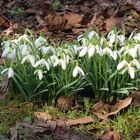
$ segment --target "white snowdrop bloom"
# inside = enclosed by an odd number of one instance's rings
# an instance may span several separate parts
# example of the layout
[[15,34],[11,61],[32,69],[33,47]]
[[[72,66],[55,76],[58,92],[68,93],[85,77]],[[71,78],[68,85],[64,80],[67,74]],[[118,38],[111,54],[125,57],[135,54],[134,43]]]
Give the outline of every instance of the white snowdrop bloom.
[[79,41],[81,41],[83,37],[83,34],[82,34],[78,36],[77,39]]
[[54,55],[50,57],[48,61],[49,64],[52,65],[54,66],[52,67],[56,67],[60,62],[59,58],[55,55]]
[[31,53],[31,48],[29,46],[25,45],[23,45],[19,46],[19,47],[21,51],[22,56],[29,55],[30,51]]
[[128,67],[128,71],[129,73],[131,78],[134,79],[135,75],[135,68],[130,66]]
[[121,61],[117,66],[117,70],[120,70],[125,67],[129,65],[127,61],[125,60]]
[[130,64],[132,66],[134,66],[138,69],[140,69],[140,64],[137,59],[133,59]]
[[35,63],[35,57],[32,55],[28,55],[26,56],[22,59],[21,64],[25,63],[25,61],[29,61],[32,65],[33,67]]
[[126,47],[120,47],[122,48],[118,50],[118,54],[120,57],[123,52],[124,52],[125,48]]
[[28,40],[28,36],[25,34],[21,36],[16,40],[19,42],[22,40]]
[[11,60],[15,60],[16,58],[16,50],[15,49],[7,55],[7,59],[8,58]]
[[78,74],[84,76],[85,74],[83,70],[78,66],[76,66],[73,71],[73,77],[76,77]]
[[88,34],[89,41],[90,39],[91,41],[93,37],[96,36],[96,38],[99,38],[98,34],[94,31],[90,31]]
[[128,54],[131,56],[133,57],[131,58],[136,58],[137,56],[137,49],[133,48],[131,48],[124,53],[125,55]]
[[66,63],[63,59],[59,59],[61,60],[59,61],[61,65],[63,70],[67,69],[66,68]]
[[34,64],[33,68],[34,67],[38,67],[40,65],[46,66],[46,67],[49,72],[50,68],[50,67],[48,63],[45,59],[42,59],[38,61]]
[[87,49],[89,48],[86,47],[82,48],[82,49],[79,53],[79,57],[82,57],[86,55],[87,51]]
[[14,76],[14,70],[10,67],[5,69],[0,73],[2,74],[6,72],[8,72],[8,78],[10,78]]
[[113,52],[112,51],[109,47],[107,47],[103,49],[103,54],[109,54],[111,56]]
[[115,42],[116,34],[115,36],[114,31],[112,31],[108,34],[107,38],[109,39],[110,44],[113,44]]
[[36,48],[37,48],[41,47],[45,42],[46,44],[46,40],[42,37],[40,37],[35,40],[35,44]]
[[11,50],[11,48],[10,47],[6,47],[3,52],[2,55],[2,57],[6,57],[7,55]]
[[137,33],[133,38],[134,40],[139,41],[140,41],[140,33]]
[[42,70],[37,70],[33,73],[36,74],[37,73],[40,81],[41,80],[43,79],[43,74]]
[[95,52],[95,48],[91,43],[88,47],[88,56],[89,58],[93,56]]
[[97,45],[95,46],[97,54],[99,54],[101,56],[105,55],[104,54],[103,49]]
[[114,50],[116,51],[112,51],[111,56],[113,59],[114,60],[116,60],[118,56],[118,51]]
[[125,36],[123,35],[118,35],[117,37],[119,45],[122,46],[125,44]]

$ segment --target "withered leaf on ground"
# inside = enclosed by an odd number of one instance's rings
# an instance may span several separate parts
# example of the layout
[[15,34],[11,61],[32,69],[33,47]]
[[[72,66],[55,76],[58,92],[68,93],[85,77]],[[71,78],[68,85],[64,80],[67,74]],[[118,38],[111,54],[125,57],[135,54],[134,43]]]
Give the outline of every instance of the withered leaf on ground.
[[123,100],[118,101],[114,106],[112,106],[108,104],[101,102],[96,103],[95,105],[95,109],[92,110],[92,113],[96,115],[99,119],[106,120],[107,120],[107,119],[109,116],[117,114],[119,111],[125,108],[130,105],[132,101],[132,97],[129,97]]
[[106,21],[106,31],[108,32],[113,28],[111,27],[115,27],[119,30],[122,29],[124,22],[123,18],[116,17],[113,17],[106,19],[105,23]]
[[10,24],[9,23],[7,20],[2,17],[0,17],[0,26],[2,26],[6,28],[8,28]]
[[73,96],[65,97],[67,96],[60,96],[57,100],[56,105],[57,107],[62,109],[63,108],[70,108],[75,106],[75,97]]
[[120,136],[118,132],[112,131],[111,131],[107,133],[98,137],[98,139],[103,140],[120,140]]

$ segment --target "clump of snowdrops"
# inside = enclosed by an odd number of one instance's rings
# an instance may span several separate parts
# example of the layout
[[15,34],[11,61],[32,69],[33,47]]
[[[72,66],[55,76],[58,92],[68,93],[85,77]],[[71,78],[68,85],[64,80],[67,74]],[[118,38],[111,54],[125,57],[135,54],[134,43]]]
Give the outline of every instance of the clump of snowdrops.
[[109,100],[115,100],[120,99],[128,95],[130,91],[137,89],[139,83],[140,75],[140,33],[135,34],[131,34],[129,38],[126,38],[123,34],[117,33],[114,29],[107,35],[106,39],[104,36],[100,36],[94,31],[87,32],[84,34],[78,37],[77,42],[72,44],[60,43],[58,47],[57,44],[49,42],[43,37],[39,36],[36,40],[31,36],[25,34],[17,38],[17,39],[5,41],[2,43],[3,49],[2,57],[5,58],[4,68],[1,73],[2,75],[6,75],[11,79],[12,83],[11,87],[15,93],[21,94],[26,100],[30,100],[34,99],[39,100],[45,99],[50,104],[55,103],[54,102],[58,96],[63,95],[69,96],[77,93],[83,90],[87,86],[92,89],[92,93],[95,98]]

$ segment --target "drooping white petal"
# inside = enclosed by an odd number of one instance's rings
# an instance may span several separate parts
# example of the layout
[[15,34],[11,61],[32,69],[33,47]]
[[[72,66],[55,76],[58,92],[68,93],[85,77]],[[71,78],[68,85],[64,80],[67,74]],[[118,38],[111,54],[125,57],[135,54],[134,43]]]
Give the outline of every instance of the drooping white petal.
[[23,64],[28,58],[28,56],[26,56],[22,59],[21,64]]
[[123,35],[119,35],[117,36],[119,45],[121,46],[125,44],[125,36]]
[[33,67],[37,67],[42,64],[42,60],[40,60],[36,62]]
[[89,58],[94,55],[95,51],[95,49],[93,45],[90,45],[88,48],[88,54]]
[[121,70],[123,67],[128,66],[128,62],[125,60],[121,61],[117,66],[117,70]]
[[133,80],[135,76],[135,68],[133,67],[129,67],[128,71],[130,75],[130,76]]
[[128,54],[134,58],[138,57],[137,56],[137,50],[134,48],[130,48],[129,50],[124,53],[127,54]]
[[76,66],[73,71],[73,77],[75,77],[79,74],[83,76],[85,75],[84,71],[78,66]]
[[77,39],[79,41],[81,41],[83,37],[83,34],[82,34],[78,36]]
[[47,41],[42,37],[40,37],[35,40],[35,44],[36,48],[40,47]]
[[87,47],[84,47],[79,53],[79,57],[82,57],[86,55],[87,51]]
[[79,69],[78,73],[83,76],[85,75],[84,70],[83,72],[82,68],[79,67]]
[[138,70],[139,68],[140,70],[140,63],[137,61],[139,60],[133,59],[131,63],[129,64],[132,66],[136,66]]
[[14,72],[12,68],[10,67],[8,70],[8,78],[13,77],[14,76]]
[[33,73],[36,74],[37,73],[40,81],[41,80],[43,79],[43,74],[42,70],[37,70]]
[[9,52],[10,52],[10,48],[9,47],[5,48],[5,49],[2,54],[2,57],[6,57]]
[[47,69],[49,72],[50,68],[49,63],[46,61],[44,62]]
[[116,34],[115,36],[114,31],[112,31],[108,34],[107,38],[108,38],[110,43],[113,44],[115,42]]
[[61,58],[60,63],[61,65],[63,70],[67,69],[66,68],[66,64],[64,60],[62,59]]
[[32,55],[30,55],[29,58],[29,60],[32,65],[33,67],[35,63],[35,57]]
[[76,77],[77,76],[79,67],[77,66],[76,66],[73,71],[73,77]]
[[139,41],[140,41],[140,33],[137,33],[133,38],[134,40]]
[[117,54],[119,53],[116,51],[112,51],[111,56],[114,60],[116,60],[118,56]]

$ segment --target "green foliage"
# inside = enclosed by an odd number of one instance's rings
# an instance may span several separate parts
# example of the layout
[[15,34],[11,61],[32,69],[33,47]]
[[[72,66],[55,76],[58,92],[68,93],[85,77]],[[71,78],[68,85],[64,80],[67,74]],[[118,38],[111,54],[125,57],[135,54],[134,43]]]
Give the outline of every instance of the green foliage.
[[24,15],[24,9],[23,8],[14,6],[10,11],[9,11],[11,16],[17,16]]
[[61,3],[60,0],[53,0],[52,5],[51,3],[52,7],[53,10],[57,10],[61,7]]
[[25,35],[21,36],[14,40],[8,40],[3,43],[3,53],[2,55],[5,59],[5,64],[3,69],[1,73],[6,74],[7,72],[9,78],[11,78],[12,83],[11,87],[15,93],[21,94],[26,100],[47,100],[48,104],[54,104],[56,99],[61,95],[69,96],[80,92],[87,86],[92,88],[92,93],[96,99],[102,99],[110,101],[121,99],[129,95],[129,93],[137,88],[139,84],[140,78],[140,43],[139,34],[133,34],[128,38],[126,40],[125,36],[119,33],[114,30],[112,30],[105,39],[105,36],[100,36],[94,31],[86,32],[83,36],[79,37],[77,42],[73,44],[63,43],[55,43],[52,41],[48,42],[45,38],[40,36],[35,40],[32,35],[29,36]]

